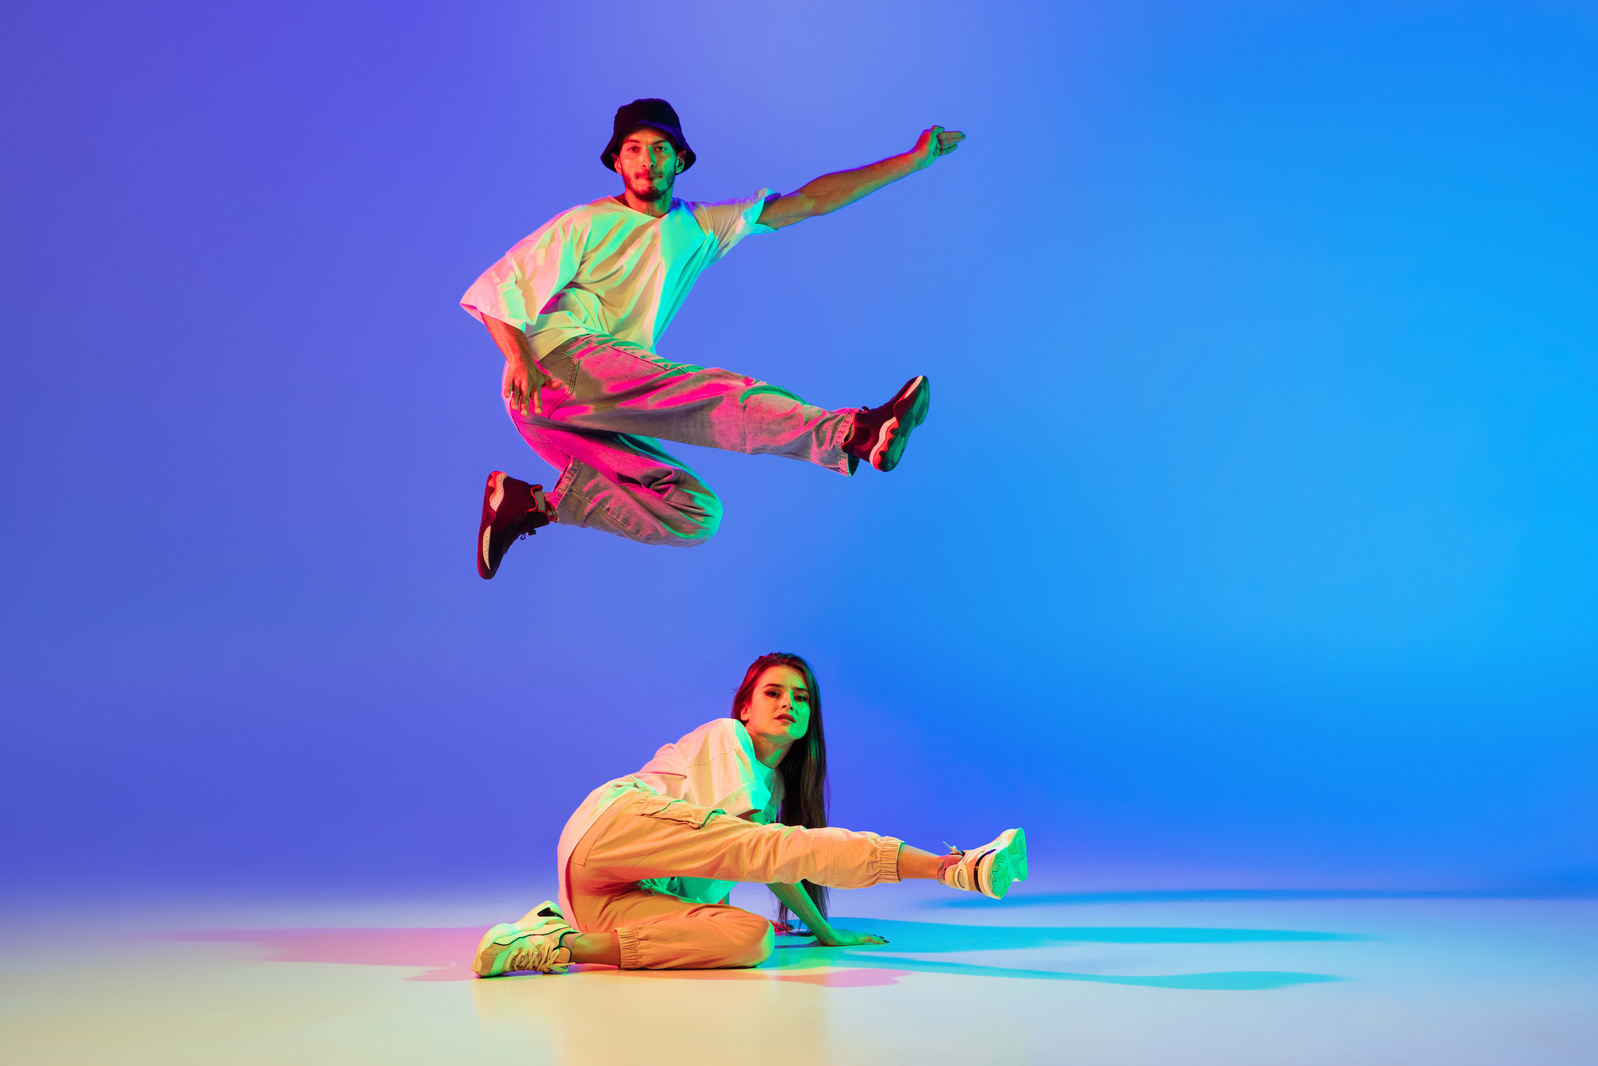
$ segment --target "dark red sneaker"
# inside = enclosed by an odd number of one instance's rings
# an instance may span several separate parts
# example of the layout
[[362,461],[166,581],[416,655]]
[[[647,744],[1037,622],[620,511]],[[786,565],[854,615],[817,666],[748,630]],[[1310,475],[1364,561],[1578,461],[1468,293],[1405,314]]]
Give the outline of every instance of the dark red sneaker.
[[926,376],[917,376],[905,384],[889,402],[879,407],[863,409],[856,415],[855,428],[844,448],[856,460],[867,462],[882,472],[892,471],[899,462],[911,432],[925,420],[930,400],[930,385]]
[[478,540],[477,565],[480,576],[485,579],[493,579],[505,553],[514,541],[550,523],[551,519],[546,498],[541,485],[532,485],[495,470],[489,475],[486,486]]

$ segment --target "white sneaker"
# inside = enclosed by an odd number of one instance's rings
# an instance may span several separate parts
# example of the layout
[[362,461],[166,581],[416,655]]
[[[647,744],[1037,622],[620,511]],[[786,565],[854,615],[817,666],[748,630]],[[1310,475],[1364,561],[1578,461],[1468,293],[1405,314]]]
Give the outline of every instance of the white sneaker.
[[1013,881],[1027,879],[1028,871],[1024,829],[1016,828],[1001,833],[995,840],[978,848],[962,851],[960,860],[944,872],[943,883],[962,890],[976,891],[995,899],[1002,899]]
[[562,937],[576,930],[565,921],[558,907],[551,901],[544,901],[513,924],[504,923],[493,926],[481,940],[472,965],[473,972],[480,977],[491,977],[513,972],[565,973],[572,960],[570,951],[561,945]]

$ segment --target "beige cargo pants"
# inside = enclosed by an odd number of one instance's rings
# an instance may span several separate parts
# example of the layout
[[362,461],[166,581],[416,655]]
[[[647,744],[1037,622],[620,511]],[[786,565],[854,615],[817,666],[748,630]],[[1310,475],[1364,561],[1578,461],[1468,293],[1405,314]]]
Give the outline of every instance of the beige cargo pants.
[[898,881],[897,864],[901,840],[837,828],[811,829],[777,824],[763,825],[638,789],[616,799],[573,850],[566,873],[571,924],[584,933],[617,932],[623,969],[752,967],[767,959],[775,943],[771,923],[760,915],[723,903],[699,903],[641,888],[638,882],[653,878],[685,877],[758,883],[795,883],[803,879],[829,887],[854,888]]

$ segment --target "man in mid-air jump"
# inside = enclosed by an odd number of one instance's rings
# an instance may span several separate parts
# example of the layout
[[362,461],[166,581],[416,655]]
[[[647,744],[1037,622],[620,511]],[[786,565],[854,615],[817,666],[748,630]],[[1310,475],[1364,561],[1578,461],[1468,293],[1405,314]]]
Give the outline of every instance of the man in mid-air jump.
[[639,99],[619,109],[600,161],[623,178],[623,193],[563,212],[517,244],[470,287],[461,305],[486,326],[506,359],[502,391],[510,416],[532,449],[562,472],[550,492],[496,470],[487,478],[477,546],[478,573],[492,579],[511,542],[551,523],[600,529],[649,544],[694,545],[709,539],[719,526],[720,502],[691,470],[660,448],[658,438],[734,451],[784,455],[851,475],[861,460],[885,472],[896,467],[910,433],[926,417],[930,392],[926,377],[915,377],[879,408],[828,410],[812,406],[784,389],[732,372],[664,361],[653,350],[701,271],[751,233],[769,232],[842,207],[955,151],[964,134],[932,126],[910,151],[854,170],[827,174],[784,196],[762,191],[750,199],[705,204],[673,198],[673,181],[695,161],[674,109],[662,99]]

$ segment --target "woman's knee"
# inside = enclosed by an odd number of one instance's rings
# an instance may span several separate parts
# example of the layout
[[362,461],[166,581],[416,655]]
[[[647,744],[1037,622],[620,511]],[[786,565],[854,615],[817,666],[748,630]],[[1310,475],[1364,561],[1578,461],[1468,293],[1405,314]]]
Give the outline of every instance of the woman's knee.
[[744,911],[736,911],[725,916],[722,920],[727,929],[729,948],[727,965],[735,967],[750,967],[759,965],[769,958],[775,946],[774,932],[771,923],[758,915]]

